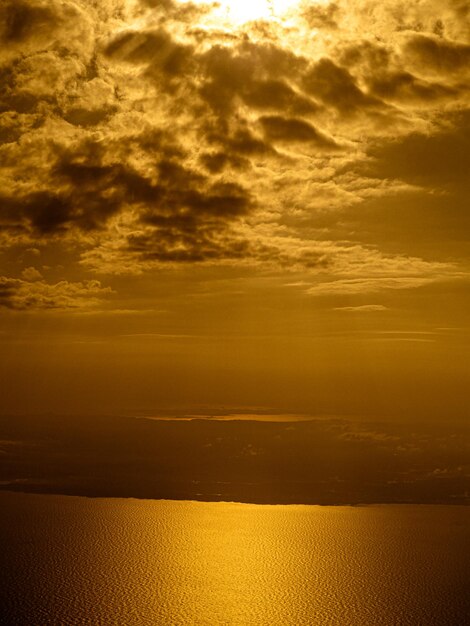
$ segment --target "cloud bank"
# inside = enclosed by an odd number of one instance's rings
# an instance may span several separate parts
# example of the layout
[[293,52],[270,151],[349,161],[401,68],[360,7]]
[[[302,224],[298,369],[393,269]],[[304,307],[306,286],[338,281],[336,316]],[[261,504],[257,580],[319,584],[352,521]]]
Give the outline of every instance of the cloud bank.
[[12,309],[64,307],[97,297],[108,274],[142,274],[160,268],[200,264],[246,265],[258,272],[305,272],[314,283],[309,293],[355,293],[417,287],[468,273],[467,260],[440,253],[438,229],[429,224],[430,252],[425,256],[385,247],[385,229],[369,237],[359,210],[372,202],[396,228],[408,228],[388,211],[386,202],[438,202],[444,220],[445,206],[451,202],[454,220],[465,220],[464,201],[468,192],[468,92],[470,37],[468,6],[457,0],[425,0],[412,4],[394,0],[290,4],[289,13],[236,24],[221,18],[211,4],[172,1],[6,0],[0,9],[0,243],[3,252],[20,258],[26,249],[50,250],[60,263],[66,253],[77,277],[69,282],[68,270],[55,286],[41,280],[28,282],[27,261],[2,280],[2,305]]

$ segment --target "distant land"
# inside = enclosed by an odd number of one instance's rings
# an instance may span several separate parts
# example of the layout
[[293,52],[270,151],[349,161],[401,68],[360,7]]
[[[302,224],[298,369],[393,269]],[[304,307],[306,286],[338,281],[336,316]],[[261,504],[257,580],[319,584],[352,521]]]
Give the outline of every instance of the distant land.
[[67,418],[58,416],[38,417],[0,417],[0,490],[79,495],[94,497],[127,497],[159,499],[338,505],[384,503],[419,503],[470,504],[470,444],[467,428],[420,424],[406,425],[355,423],[333,418],[298,421],[219,420],[208,419],[166,420],[123,417]]

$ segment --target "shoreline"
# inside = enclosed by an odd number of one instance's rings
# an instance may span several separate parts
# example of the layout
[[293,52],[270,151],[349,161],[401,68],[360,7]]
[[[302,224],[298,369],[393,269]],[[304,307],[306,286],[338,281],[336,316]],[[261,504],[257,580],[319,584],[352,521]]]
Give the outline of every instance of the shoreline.
[[470,507],[470,501],[457,500],[449,501],[402,501],[404,500],[343,502],[293,501],[285,502],[273,501],[263,501],[251,499],[237,500],[230,500],[214,498],[207,496],[176,497],[127,495],[121,494],[95,494],[79,492],[71,492],[71,490],[38,490],[22,488],[18,489],[11,488],[11,485],[7,486],[0,485],[0,493],[21,494],[44,496],[56,496],[86,498],[92,500],[108,499],[165,502],[219,503],[224,504],[267,506],[297,506],[336,507],[359,508],[385,506],[435,506]]

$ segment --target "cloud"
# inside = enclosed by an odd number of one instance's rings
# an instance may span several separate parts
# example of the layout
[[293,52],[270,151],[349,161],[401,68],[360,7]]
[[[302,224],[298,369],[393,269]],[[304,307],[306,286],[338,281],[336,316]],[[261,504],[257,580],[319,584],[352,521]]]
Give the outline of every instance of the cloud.
[[446,76],[461,72],[463,70],[466,75],[469,71],[470,57],[470,44],[466,44],[447,40],[435,35],[427,34],[414,34],[408,38],[404,46],[404,52],[419,69],[422,73],[426,74],[430,72]]
[[416,101],[431,104],[440,99],[450,98],[455,96],[456,92],[453,88],[433,82],[430,82],[420,79],[405,71],[394,71],[377,76],[369,79],[369,86],[372,92],[375,95],[387,101],[410,102]]
[[[332,272],[331,285],[349,292],[399,283],[410,288],[452,272],[437,255],[414,278],[401,270],[413,251],[380,252],[381,239],[365,243],[368,225],[352,226],[340,218],[348,208],[359,206],[368,198],[388,198],[413,185],[415,194],[466,190],[467,119],[464,112],[469,48],[464,27],[465,7],[458,2],[376,3],[366,0],[300,6],[289,24],[274,20],[230,27],[215,20],[212,5],[150,0],[132,3],[116,0],[94,3],[83,0],[7,0],[0,9],[0,78],[4,87],[0,95],[0,244],[7,250],[46,247],[58,254],[72,249],[81,266],[95,272],[141,273],[162,265],[234,263],[279,271]],[[386,270],[382,283],[374,273],[374,265]],[[322,222],[321,232],[314,231],[314,221]],[[27,283],[34,275],[23,274]]]
[[450,187],[467,188],[469,184],[467,155],[470,138],[470,115],[466,112],[454,114],[451,119],[452,123],[451,127],[437,128],[434,132],[426,133],[411,132],[404,137],[399,137],[392,141],[384,142],[379,146],[374,147],[370,152],[372,159],[361,164],[359,168],[370,175],[382,178],[398,178],[407,182],[435,189],[440,187],[446,189]]
[[425,286],[437,280],[434,276],[398,276],[396,277],[375,277],[343,279],[327,282],[321,282],[309,288],[306,292],[309,295],[315,296],[343,294],[357,294],[372,293],[390,289],[394,290],[399,289],[412,289]]
[[43,187],[22,195],[10,197],[4,195],[1,199],[6,220],[15,223],[22,222],[25,228],[30,228],[39,235],[46,235],[65,230],[73,226],[86,231],[95,229],[104,225],[109,217],[118,212],[127,201],[134,203],[152,200],[158,193],[149,180],[130,167],[116,162],[105,162],[106,155],[100,143],[87,141],[71,149],[55,150],[56,154],[49,168],[48,179]]
[[306,4],[302,6],[301,14],[308,24],[311,29],[319,29],[336,30],[338,27],[338,23],[340,7],[336,2],[330,2],[326,4]]
[[[77,282],[61,281],[55,284],[50,284],[42,280],[37,280],[38,276],[32,276],[33,280],[26,280],[10,278],[2,276],[0,280],[0,306],[14,311],[61,310],[76,310],[85,309],[96,306],[108,295],[113,291],[108,287],[102,287],[100,282],[96,280]],[[31,277],[31,272],[27,272],[27,274]]]
[[[80,47],[89,42],[89,38],[83,36],[89,34],[92,25],[85,8],[80,7],[80,3],[64,2],[53,0],[47,3],[42,0],[6,0],[0,9],[0,35],[9,47],[15,49],[21,46],[24,52],[31,52],[43,47],[50,48],[56,47],[60,43],[68,50]],[[3,54],[8,55],[10,51],[4,50]],[[74,30],[73,25],[74,19],[76,23]]]
[[335,141],[317,130],[314,126],[301,119],[295,118],[285,118],[281,116],[263,116],[259,120],[264,130],[266,136],[270,141],[300,142],[311,142],[321,149],[328,149],[333,150],[339,148]]
[[378,304],[365,304],[367,305],[350,306],[336,307],[332,310],[338,311],[355,312],[380,312],[388,310],[388,307]]
[[241,90],[241,97],[246,104],[255,108],[264,109],[272,109],[301,114],[310,114],[318,111],[319,107],[309,98],[296,92],[285,80],[261,80],[259,81],[254,81]]
[[105,49],[105,54],[112,59],[138,65],[147,65],[147,75],[151,77],[156,76],[157,71],[170,80],[172,76],[180,76],[185,73],[191,64],[191,58],[194,51],[193,46],[180,44],[163,28],[141,32],[132,30],[121,33],[110,42]]
[[344,115],[350,115],[371,108],[380,108],[383,106],[380,100],[366,94],[358,87],[352,75],[344,68],[339,66],[333,61],[327,58],[323,58],[314,64],[310,70],[303,76],[303,83],[307,92],[323,101],[325,104],[331,106]]
[[22,277],[27,281],[32,282],[36,280],[40,280],[43,278],[40,272],[34,267],[26,267],[22,272]]

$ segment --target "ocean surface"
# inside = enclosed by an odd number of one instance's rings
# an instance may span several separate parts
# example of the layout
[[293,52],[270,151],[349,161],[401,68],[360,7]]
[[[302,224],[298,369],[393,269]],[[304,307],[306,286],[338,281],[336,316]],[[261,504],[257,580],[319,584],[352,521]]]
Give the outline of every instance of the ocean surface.
[[262,505],[117,499],[90,499],[79,497],[9,493],[0,493],[1,585],[1,623],[7,625],[177,625],[216,624],[257,625],[420,626],[463,626],[470,623],[470,506],[394,505],[358,507],[328,507],[297,505]]

